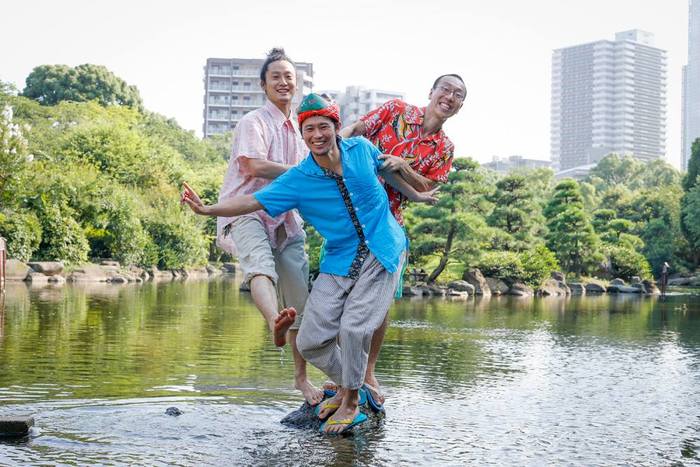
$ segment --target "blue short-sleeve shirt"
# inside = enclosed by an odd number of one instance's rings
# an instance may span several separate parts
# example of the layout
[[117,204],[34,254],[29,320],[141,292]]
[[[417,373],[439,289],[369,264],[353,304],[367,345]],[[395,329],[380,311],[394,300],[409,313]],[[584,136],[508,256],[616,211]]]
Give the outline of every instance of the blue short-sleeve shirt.
[[[292,209],[297,209],[303,218],[315,228],[326,241],[326,254],[320,266],[320,272],[349,277],[350,267],[357,251],[360,239],[336,182],[333,178],[327,176],[310,153],[303,161],[277,178],[270,184],[253,195],[261,203],[268,214],[275,216]],[[378,170],[382,165],[377,148],[363,137],[341,139],[339,144],[343,174],[343,179],[362,229],[367,247],[388,272],[392,273],[396,271],[407,242],[404,232],[390,211],[386,190],[377,178]]]

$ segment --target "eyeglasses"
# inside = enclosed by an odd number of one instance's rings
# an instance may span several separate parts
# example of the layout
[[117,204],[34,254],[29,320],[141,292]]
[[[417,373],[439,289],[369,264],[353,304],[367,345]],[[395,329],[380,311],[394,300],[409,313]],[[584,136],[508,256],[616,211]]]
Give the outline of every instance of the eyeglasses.
[[442,94],[446,96],[452,95],[455,99],[459,101],[463,101],[466,96],[464,92],[459,89],[453,88],[441,84],[436,87],[440,92]]

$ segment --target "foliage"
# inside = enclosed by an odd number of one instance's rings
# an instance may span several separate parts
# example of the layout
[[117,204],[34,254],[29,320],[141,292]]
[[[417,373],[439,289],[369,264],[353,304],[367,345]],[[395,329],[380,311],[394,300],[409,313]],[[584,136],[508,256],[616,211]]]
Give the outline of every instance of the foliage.
[[42,197],[37,214],[41,224],[43,235],[38,254],[38,260],[61,260],[68,264],[79,264],[88,260],[89,244],[84,232],[79,224],[72,216],[72,210],[65,205],[59,205],[53,204],[44,197]]
[[509,251],[489,251],[482,254],[478,261],[472,264],[472,266],[478,268],[484,276],[497,278],[506,281],[513,281],[518,280],[523,277],[524,271],[520,256],[517,253]]
[[697,138],[693,143],[691,147],[691,156],[688,162],[687,172],[683,180],[683,190],[688,193],[698,182],[698,178],[700,175],[700,138]]
[[547,243],[548,248],[555,253],[559,262],[564,269],[579,275],[595,270],[602,259],[600,252],[600,240],[594,231],[591,223],[583,208],[583,199],[576,181],[568,179],[561,182],[555,187],[554,194],[544,210],[548,228]]
[[605,252],[609,259],[610,273],[613,277],[618,277],[628,281],[633,277],[637,276],[643,279],[652,278],[651,269],[649,264],[644,255],[630,248],[623,246],[606,246]]
[[534,241],[533,231],[537,217],[532,214],[537,211],[532,192],[529,187],[525,176],[512,174],[500,179],[496,184],[496,191],[487,198],[493,203],[494,207],[487,219],[488,224],[505,232],[508,236],[503,247],[509,250],[521,251],[529,247]]
[[0,118],[0,206],[6,206],[14,195],[20,182],[22,175],[28,164],[27,140],[23,137],[19,124],[13,121],[13,111],[12,107],[6,105],[1,109]]
[[478,254],[480,244],[484,241],[485,220],[479,214],[484,207],[486,187],[483,181],[483,175],[477,163],[470,158],[455,159],[453,166],[454,170],[449,174],[448,182],[441,187],[441,196],[439,202],[433,206],[416,205],[407,215],[407,224],[410,230],[412,262],[420,261],[429,256],[438,255],[440,260],[437,266],[428,276],[428,282],[433,282],[443,271],[451,259],[458,258],[463,261]]
[[523,272],[521,278],[523,282],[535,288],[541,285],[544,280],[551,277],[551,273],[559,269],[559,265],[555,254],[551,251],[543,244],[539,244],[532,249],[521,252],[519,256]]
[[310,276],[317,276],[320,271],[320,255],[323,239],[311,225],[305,224],[304,228],[306,235],[306,247],[308,258],[309,270]]
[[105,106],[110,105],[121,105],[139,108],[143,105],[138,91],[135,86],[130,86],[103,66],[90,64],[84,64],[73,68],[65,65],[42,65],[34,68],[27,78],[23,95],[36,100],[43,105],[54,105],[62,101],[71,101],[82,102],[94,100]]
[[4,237],[7,241],[8,257],[22,261],[29,261],[34,253],[38,248],[41,242],[42,236],[41,226],[37,217],[33,212],[10,212],[5,215],[0,212],[0,236]]

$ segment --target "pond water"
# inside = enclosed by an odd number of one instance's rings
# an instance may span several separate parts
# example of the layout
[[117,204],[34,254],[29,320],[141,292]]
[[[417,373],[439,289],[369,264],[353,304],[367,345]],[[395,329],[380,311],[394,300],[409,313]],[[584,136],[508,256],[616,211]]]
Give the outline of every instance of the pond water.
[[[278,421],[301,405],[302,397],[292,389],[293,364],[290,352],[274,348],[265,324],[246,293],[239,292],[235,279],[222,278],[211,281],[32,288],[24,284],[8,284],[0,321],[0,415],[33,414],[37,423],[30,436],[20,440],[0,440],[0,465],[232,465],[699,465],[700,457],[700,295],[671,295],[665,300],[638,296],[531,299],[499,298],[460,301],[400,299],[390,310],[392,320],[377,370],[387,396],[387,416],[384,420],[373,419],[352,436],[327,438],[314,431],[283,426]],[[184,413],[177,418],[164,414],[167,407],[178,406]],[[315,368],[310,377],[319,384],[325,379]]]

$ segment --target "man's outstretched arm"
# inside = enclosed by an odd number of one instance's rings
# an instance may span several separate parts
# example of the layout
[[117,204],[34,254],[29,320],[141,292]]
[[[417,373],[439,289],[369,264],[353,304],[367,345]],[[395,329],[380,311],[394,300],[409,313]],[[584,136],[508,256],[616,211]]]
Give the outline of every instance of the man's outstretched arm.
[[385,162],[381,169],[383,172],[393,172],[398,174],[410,184],[415,189],[420,192],[431,190],[437,186],[436,182],[423,176],[412,169],[406,159],[388,154],[383,154],[378,157]]
[[389,170],[380,170],[379,173],[386,182],[407,197],[410,201],[427,203],[428,204],[434,204],[438,202],[437,194],[440,188],[435,188],[425,191],[419,192],[400,175],[396,172],[393,172]]
[[202,215],[229,217],[238,216],[254,212],[264,208],[252,195],[242,195],[226,199],[214,205],[204,205],[197,194],[187,183],[183,183],[183,192],[181,198],[181,203],[186,204],[196,213]]
[[271,161],[243,156],[239,156],[238,162],[243,172],[252,176],[268,179],[274,179],[287,171],[291,166]]
[[364,136],[366,132],[366,128],[365,124],[362,120],[358,120],[358,121],[351,125],[345,127],[340,130],[338,134],[344,138],[348,138],[356,136]]

